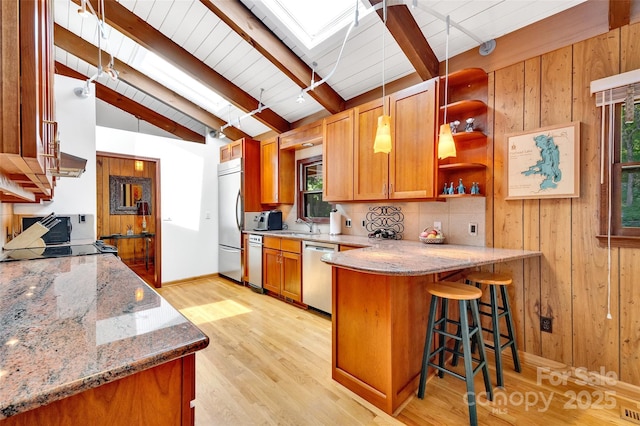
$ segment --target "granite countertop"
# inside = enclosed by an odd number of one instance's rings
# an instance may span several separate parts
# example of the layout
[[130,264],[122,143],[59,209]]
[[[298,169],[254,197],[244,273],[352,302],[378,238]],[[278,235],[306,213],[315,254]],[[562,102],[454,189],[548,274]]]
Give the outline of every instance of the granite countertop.
[[345,235],[314,234],[288,230],[281,231],[245,231],[246,233],[267,236],[274,236],[309,241],[315,241],[363,247],[359,249],[325,254],[321,259],[331,265],[359,271],[378,274],[416,276],[444,272],[460,270],[473,267],[508,261],[541,256],[541,252],[533,251],[447,244],[425,244],[417,241],[373,239],[361,236]]
[[299,240],[312,241],[355,246],[366,247],[371,245],[380,240],[377,240],[362,236],[346,235],[340,234],[336,235],[287,230],[279,230],[277,231],[244,231],[244,233],[249,234],[268,236],[279,237]]
[[389,275],[417,276],[459,270],[479,266],[533,257],[540,257],[542,252],[521,250],[446,244],[424,244],[420,242],[396,240],[381,240],[373,243],[369,246],[361,249],[325,254],[321,260],[334,266],[370,273]]
[[0,419],[30,410],[189,354],[206,347],[210,339],[205,335],[113,255],[108,254],[0,263]]

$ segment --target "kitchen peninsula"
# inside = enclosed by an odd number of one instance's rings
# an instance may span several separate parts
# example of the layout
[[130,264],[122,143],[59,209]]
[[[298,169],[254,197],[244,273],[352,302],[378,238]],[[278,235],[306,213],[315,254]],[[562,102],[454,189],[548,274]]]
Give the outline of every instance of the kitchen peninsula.
[[430,300],[425,284],[438,278],[436,274],[459,271],[480,266],[541,256],[541,252],[456,245],[426,245],[419,242],[403,241],[381,241],[364,248],[327,254],[322,259],[332,265],[333,314],[332,319],[332,378],[389,414],[393,414],[417,390]]
[[110,254],[92,255],[0,263],[0,382],[0,425],[31,424],[45,425],[62,424],[123,425],[127,424],[192,425],[195,394],[195,353],[209,344],[209,338],[140,279],[116,257]]

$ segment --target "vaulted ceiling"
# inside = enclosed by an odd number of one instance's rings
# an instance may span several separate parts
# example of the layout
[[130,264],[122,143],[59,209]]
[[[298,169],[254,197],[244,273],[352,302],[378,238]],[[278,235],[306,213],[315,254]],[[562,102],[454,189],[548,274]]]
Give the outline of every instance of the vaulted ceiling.
[[[270,131],[282,133],[304,117],[340,112],[352,99],[381,87],[383,66],[385,83],[413,75],[423,81],[439,75],[440,63],[445,60],[446,26],[442,18],[450,15],[449,57],[453,56],[577,5],[585,0],[424,0],[388,1],[388,12],[385,31],[381,9],[362,18],[345,39],[346,29],[311,51],[304,48],[267,13],[259,0],[103,0],[108,37],[101,39],[96,17],[82,18],[77,12],[81,0],[54,0],[56,72],[83,80],[97,74],[99,62],[98,44],[102,49],[101,65],[108,64],[112,54],[119,77],[115,81],[104,75],[94,80],[97,98],[156,126],[184,140],[202,142],[207,131],[224,128],[224,134],[231,139],[257,136]],[[221,95],[225,102],[214,111],[208,111],[197,101],[187,99],[154,80],[136,67],[139,56],[145,50],[155,53]],[[628,24],[631,0],[609,0],[610,26]],[[315,82],[327,76],[327,82],[309,90],[312,74]],[[95,10],[102,10],[102,0],[88,0]],[[323,4],[309,1],[309,14]],[[374,6],[383,0],[369,0]],[[295,102],[302,95],[306,102]]]

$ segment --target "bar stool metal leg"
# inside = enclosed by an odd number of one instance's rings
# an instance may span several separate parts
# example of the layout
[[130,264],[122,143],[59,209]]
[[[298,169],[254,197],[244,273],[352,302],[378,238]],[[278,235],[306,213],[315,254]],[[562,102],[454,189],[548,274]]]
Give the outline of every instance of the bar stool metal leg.
[[[463,357],[465,373],[465,379],[467,390],[467,400],[469,412],[470,424],[472,426],[477,425],[477,414],[476,399],[475,395],[473,367],[472,364],[469,330],[468,318],[466,314],[467,305],[467,301],[461,299],[459,302],[460,311],[461,335],[462,339],[461,341],[463,349]],[[484,367],[486,369],[486,362]]]
[[483,379],[485,384],[485,389],[488,398],[491,402],[493,399],[493,394],[492,387],[489,375],[488,366],[484,349],[484,340],[482,334],[478,304],[477,300],[471,300],[470,305],[472,316],[476,331],[475,341],[480,349],[479,354],[480,363],[478,367],[482,366]]
[[502,366],[502,357],[501,338],[499,326],[499,318],[497,293],[494,285],[489,286],[491,302],[491,320],[492,326],[493,344],[495,359],[497,382],[497,387],[504,387],[504,376]]
[[513,323],[512,314],[510,307],[509,299],[507,290],[506,286],[501,286],[501,295],[503,302],[504,309],[506,313],[506,317],[507,333],[509,337],[511,344],[512,355],[514,363],[514,368],[516,372],[521,372],[521,368],[520,363],[515,336],[515,328]]
[[424,398],[426,383],[426,378],[428,369],[428,365],[431,354],[431,348],[433,341],[432,339],[434,326],[437,303],[439,298],[436,296],[432,296],[430,306],[427,331],[423,353],[422,367],[419,386],[418,395],[419,398]]

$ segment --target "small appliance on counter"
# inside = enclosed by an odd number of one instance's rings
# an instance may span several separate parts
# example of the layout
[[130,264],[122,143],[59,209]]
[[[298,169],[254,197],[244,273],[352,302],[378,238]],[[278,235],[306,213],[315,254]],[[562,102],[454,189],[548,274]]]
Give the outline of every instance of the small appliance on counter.
[[332,235],[338,235],[342,233],[341,229],[342,217],[341,213],[336,210],[338,209],[333,209],[330,213],[330,229],[329,234]]
[[259,214],[258,218],[258,222],[253,231],[264,231],[281,230],[283,229],[282,212],[278,210],[273,210],[269,211],[264,211]]

